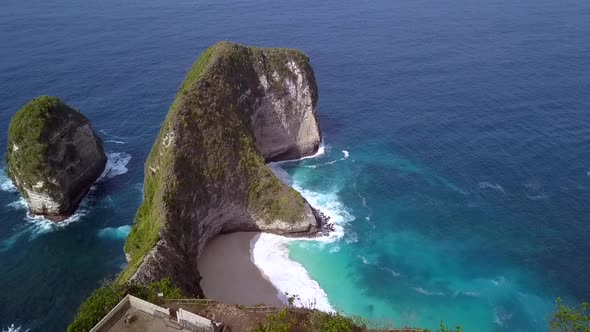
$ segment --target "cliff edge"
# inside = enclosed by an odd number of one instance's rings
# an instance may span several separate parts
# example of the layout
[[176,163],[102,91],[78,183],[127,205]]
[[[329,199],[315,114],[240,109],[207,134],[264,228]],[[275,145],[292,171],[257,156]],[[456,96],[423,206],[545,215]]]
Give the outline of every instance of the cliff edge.
[[321,136],[317,118],[317,87],[313,71],[307,56],[297,50],[272,48],[258,48],[225,42],[221,42],[206,50],[192,66],[180,88],[145,164],[144,199],[136,215],[136,222],[125,244],[125,251],[129,261],[128,267],[119,277],[119,281],[148,282],[170,276],[186,293],[201,294],[197,261],[208,240],[222,232],[258,230],[280,234],[312,234],[320,230],[319,216],[299,193],[281,182],[264,162],[298,158],[313,154],[318,150]]
[[31,101],[21,108],[12,118],[9,129],[7,161],[9,175],[27,202],[31,213],[45,216],[54,221],[62,220],[74,213],[81,201],[97,178],[103,173],[107,160],[101,140],[94,132],[87,118],[55,97],[41,96]]

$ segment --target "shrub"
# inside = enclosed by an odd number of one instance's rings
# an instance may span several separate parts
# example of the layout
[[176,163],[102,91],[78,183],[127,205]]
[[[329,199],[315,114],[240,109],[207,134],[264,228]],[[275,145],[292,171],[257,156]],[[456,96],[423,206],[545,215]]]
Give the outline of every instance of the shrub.
[[461,332],[463,331],[461,327],[462,326],[456,326],[454,329],[449,327],[445,326],[443,321],[441,321],[440,325],[437,331],[438,332]]
[[284,309],[275,314],[271,314],[267,316],[266,323],[260,325],[253,331],[258,332],[290,332],[293,321],[288,319],[288,309]]
[[361,330],[365,328],[363,323],[359,323],[364,326],[358,326],[352,318],[346,317],[338,313],[333,314],[319,311],[315,311],[309,315],[307,325],[309,331],[316,332],[347,332]]
[[590,316],[588,316],[587,311],[590,306],[590,304],[585,302],[581,304],[579,309],[575,308],[571,308],[563,304],[562,299],[558,298],[555,301],[557,309],[553,317],[550,322],[550,327],[552,332],[590,332]]

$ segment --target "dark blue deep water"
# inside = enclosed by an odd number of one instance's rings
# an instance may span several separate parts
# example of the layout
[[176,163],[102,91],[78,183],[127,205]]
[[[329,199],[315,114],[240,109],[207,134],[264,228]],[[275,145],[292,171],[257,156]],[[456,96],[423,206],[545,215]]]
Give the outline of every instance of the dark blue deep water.
[[10,116],[29,100],[41,94],[55,95],[85,113],[103,138],[110,157],[110,173],[98,182],[77,216],[60,228],[28,217],[18,195],[1,172],[0,211],[0,330],[22,327],[21,331],[63,331],[80,303],[103,279],[115,276],[124,265],[123,243],[141,199],[143,164],[186,70],[207,46],[224,39],[250,44],[300,48],[312,58],[320,90],[320,120],[327,150],[322,157],[282,166],[321,208],[343,214],[344,236],[328,248],[296,243],[291,246],[291,259],[302,264],[327,294],[331,305],[347,314],[358,314],[375,321],[434,327],[442,320],[449,325],[461,324],[467,331],[545,331],[557,295],[572,303],[590,298],[590,1],[508,0],[473,1],[465,0],[249,1],[128,0],[78,1],[4,0],[0,12],[0,147],[4,150]]

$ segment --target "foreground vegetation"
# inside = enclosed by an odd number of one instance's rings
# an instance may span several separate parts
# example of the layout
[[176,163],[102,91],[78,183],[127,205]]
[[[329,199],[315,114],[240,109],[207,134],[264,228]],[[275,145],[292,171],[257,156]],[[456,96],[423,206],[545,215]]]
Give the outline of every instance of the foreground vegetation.
[[551,332],[590,332],[590,317],[587,312],[590,307],[590,303],[583,302],[579,308],[569,307],[564,304],[559,297],[556,301],[556,311],[550,323]]
[[163,293],[163,297],[168,298],[181,298],[181,293],[180,289],[174,286],[168,277],[157,282],[150,283],[145,285],[127,284],[122,285],[110,282],[105,282],[102,287],[93,292],[82,304],[79,308],[74,320],[68,327],[67,332],[87,332],[93,327],[128,294],[132,295],[150,302],[157,304],[161,304],[161,299],[157,293]]

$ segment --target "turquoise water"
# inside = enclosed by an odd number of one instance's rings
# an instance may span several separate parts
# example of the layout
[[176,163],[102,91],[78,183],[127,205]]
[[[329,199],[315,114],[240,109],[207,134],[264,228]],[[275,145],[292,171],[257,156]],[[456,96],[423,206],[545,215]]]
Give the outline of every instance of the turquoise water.
[[337,217],[341,237],[332,242],[290,242],[290,259],[302,264],[327,295],[330,305],[348,314],[361,315],[382,324],[435,326],[443,319],[447,325],[461,324],[468,331],[546,331],[555,296],[561,296],[571,303],[590,299],[590,204],[590,69],[590,2],[578,1],[523,0],[460,1],[398,0],[352,1],[165,1],[159,0],[82,2],[70,0],[6,0],[0,13],[0,147],[5,147],[9,117],[28,101],[39,94],[55,94],[86,114],[104,139],[114,172],[99,182],[79,214],[62,228],[28,217],[18,195],[0,173],[0,330],[11,326],[32,331],[63,331],[81,301],[106,278],[113,278],[124,266],[123,243],[141,199],[143,164],[186,70],[206,47],[223,39],[264,46],[297,47],[308,53],[313,63],[320,91],[319,112],[326,152],[318,158],[280,165],[319,208]]

